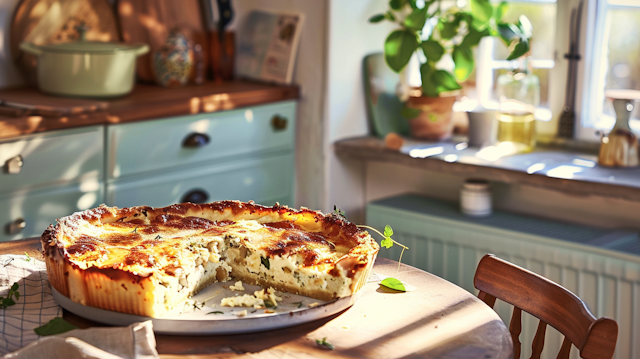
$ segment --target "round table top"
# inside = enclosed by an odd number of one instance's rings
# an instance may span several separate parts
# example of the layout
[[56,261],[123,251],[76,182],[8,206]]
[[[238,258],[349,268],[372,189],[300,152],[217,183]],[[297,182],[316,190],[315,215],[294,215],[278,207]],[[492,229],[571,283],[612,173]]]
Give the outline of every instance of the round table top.
[[[437,276],[407,265],[401,265],[397,273],[397,262],[378,258],[373,269],[372,277],[363,290],[361,297],[351,308],[331,317],[298,326],[265,332],[236,335],[214,336],[180,336],[156,335],[158,351],[164,359],[227,358],[311,358],[340,357],[363,358],[398,358],[417,357],[440,358],[511,358],[513,350],[511,337],[507,328],[495,311],[469,292]],[[35,258],[41,258],[39,238],[0,243],[0,254],[12,253],[19,254],[26,252]],[[395,277],[415,287],[414,291],[403,293],[390,290],[380,286],[376,274]],[[65,319],[81,328],[99,325],[65,311]],[[336,348],[332,351],[318,346],[314,340],[324,338]]]

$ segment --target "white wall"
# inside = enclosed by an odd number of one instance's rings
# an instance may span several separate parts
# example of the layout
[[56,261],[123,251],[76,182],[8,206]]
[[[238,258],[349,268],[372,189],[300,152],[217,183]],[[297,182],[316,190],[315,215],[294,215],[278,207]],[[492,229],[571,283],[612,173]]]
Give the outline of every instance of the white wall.
[[24,82],[13,62],[12,55],[10,51],[10,32],[11,20],[15,6],[18,4],[19,0],[0,0],[0,29],[2,33],[0,37],[0,88],[22,85]]
[[252,9],[256,9],[279,12],[292,12],[304,14],[304,21],[297,56],[296,66],[292,82],[301,86],[301,97],[298,103],[296,138],[297,147],[296,169],[296,205],[314,209],[321,208],[324,195],[324,161],[325,157],[323,140],[324,134],[323,118],[324,114],[325,72],[326,52],[326,30],[328,1],[290,0],[272,0],[268,1],[254,0],[238,0],[233,3],[235,12],[235,18],[231,28],[236,30]]
[[322,207],[323,211],[332,211],[334,204],[346,211],[350,220],[358,222],[363,221],[363,210],[366,199],[363,192],[364,176],[364,163],[342,159],[335,156],[332,145],[335,141],[346,138],[367,135],[369,131],[366,115],[362,74],[362,61],[365,55],[382,51],[384,40],[393,27],[389,24],[371,24],[367,21],[370,16],[385,11],[388,5],[387,0],[331,0],[329,7],[328,38],[327,83],[325,103],[325,133],[324,146],[326,157],[325,165],[326,175],[325,190],[326,196]]

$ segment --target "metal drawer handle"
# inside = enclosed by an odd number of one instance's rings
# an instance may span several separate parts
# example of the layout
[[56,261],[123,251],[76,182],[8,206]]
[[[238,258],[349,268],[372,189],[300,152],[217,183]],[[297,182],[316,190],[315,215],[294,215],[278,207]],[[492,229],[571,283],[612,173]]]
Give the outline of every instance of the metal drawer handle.
[[277,114],[272,117],[271,122],[272,128],[277,131],[281,131],[286,129],[288,123],[288,119]]
[[182,197],[181,202],[188,202],[197,204],[206,203],[209,198],[209,196],[207,192],[201,189],[195,189],[188,192]]
[[14,221],[7,224],[5,228],[5,232],[9,235],[13,235],[18,233],[23,230],[26,226],[26,222],[23,218],[19,218]]
[[190,148],[199,148],[205,146],[210,142],[210,138],[207,134],[203,133],[191,133],[183,140],[182,145],[183,147]]
[[9,159],[5,162],[5,172],[9,174],[19,174],[21,171],[22,166],[23,168],[24,163],[23,159],[21,155],[16,156]]

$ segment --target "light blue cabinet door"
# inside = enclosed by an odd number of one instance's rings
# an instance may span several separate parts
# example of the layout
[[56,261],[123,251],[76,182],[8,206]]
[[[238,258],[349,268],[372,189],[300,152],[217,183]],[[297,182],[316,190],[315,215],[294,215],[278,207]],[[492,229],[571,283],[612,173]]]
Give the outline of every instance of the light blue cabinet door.
[[[291,199],[293,191],[294,165],[294,154],[286,154],[272,157],[229,162],[187,171],[174,172],[161,176],[149,177],[143,180],[129,181],[120,181],[107,185],[107,204],[122,207],[145,205],[160,207],[187,201],[196,202],[209,202],[221,200],[237,200],[246,201],[253,200],[258,203],[263,200],[271,202],[264,204],[272,205],[272,200]],[[290,205],[294,203],[280,203]]]
[[185,168],[192,164],[205,162],[226,157],[234,157],[248,154],[290,149],[294,149],[294,133],[295,101],[284,102],[243,109],[179,117],[169,119],[108,126],[107,145],[108,158],[107,163],[107,173],[108,181],[137,174],[164,170],[170,168]]
[[[89,185],[87,181],[82,185],[69,186],[55,190],[32,192],[21,195],[16,195],[0,197],[0,241],[6,241],[29,237],[40,236],[46,228],[58,218],[80,211],[95,207],[103,203],[103,186],[100,182],[96,181]],[[24,221],[24,228],[18,230],[20,221]],[[11,234],[12,223],[16,233]]]
[[[64,185],[75,182],[81,182],[88,178],[103,177],[104,148],[103,144],[104,132],[104,126],[97,126],[70,130],[51,132],[35,135],[31,135],[5,141],[0,141],[0,167],[5,167],[0,172],[0,195],[10,193],[16,190],[27,190],[52,186]],[[8,169],[10,165],[16,173],[9,173]],[[22,161],[16,160],[19,155]]]

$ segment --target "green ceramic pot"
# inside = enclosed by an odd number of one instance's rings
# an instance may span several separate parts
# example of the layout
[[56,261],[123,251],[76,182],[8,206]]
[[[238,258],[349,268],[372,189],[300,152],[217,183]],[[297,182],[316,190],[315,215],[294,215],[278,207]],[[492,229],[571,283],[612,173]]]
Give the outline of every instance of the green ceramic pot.
[[105,98],[122,96],[127,94],[132,90],[135,80],[135,72],[136,58],[148,52],[150,47],[145,44],[132,45],[106,42],[79,41],[66,43],[49,45],[36,45],[25,42],[21,43],[20,48],[24,51],[34,55],[38,58],[37,71],[38,86],[42,92],[54,95],[73,97]]

